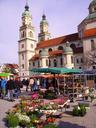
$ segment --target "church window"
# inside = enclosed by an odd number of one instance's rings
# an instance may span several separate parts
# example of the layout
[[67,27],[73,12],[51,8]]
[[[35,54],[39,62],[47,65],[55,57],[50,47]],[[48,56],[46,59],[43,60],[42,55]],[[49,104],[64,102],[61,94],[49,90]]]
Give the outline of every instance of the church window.
[[58,49],[59,50],[63,50],[63,46],[59,46]]
[[22,60],[24,60],[24,54],[22,54]]
[[33,44],[31,44],[31,48],[33,48]]
[[22,34],[22,38],[26,37],[25,36],[25,32],[23,30]]
[[52,51],[52,48],[49,48],[48,50],[49,52]]
[[33,35],[31,30],[28,34],[29,37],[32,37]]
[[63,58],[61,56],[60,61],[61,67],[63,64]]
[[46,66],[48,66],[48,60],[46,58]]
[[57,62],[55,58],[54,61],[54,67],[57,67]]
[[71,63],[75,62],[73,60],[73,56],[71,56]]
[[79,59],[76,59],[76,62],[79,63]]
[[40,67],[40,61],[38,61],[38,67]]
[[41,50],[38,52],[41,53],[43,51]]
[[23,45],[22,43],[21,48],[24,48],[24,44]]
[[96,48],[94,40],[91,40],[91,50],[94,50]]
[[24,69],[24,64],[22,64],[22,69]]
[[81,63],[83,63],[83,58],[81,58]]
[[35,62],[33,62],[33,66],[35,66]]
[[49,58],[49,66],[51,66],[51,60]]

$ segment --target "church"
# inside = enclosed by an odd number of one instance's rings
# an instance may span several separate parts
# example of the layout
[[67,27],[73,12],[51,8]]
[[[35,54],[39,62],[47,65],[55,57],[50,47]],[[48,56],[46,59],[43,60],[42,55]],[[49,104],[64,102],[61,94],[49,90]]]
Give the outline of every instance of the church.
[[48,29],[49,27],[49,25],[45,14],[42,15],[42,19],[40,23],[40,32],[38,35],[38,41],[36,41],[35,34],[35,29],[32,23],[32,16],[29,10],[29,8],[28,3],[26,3],[24,12],[22,14],[22,24],[19,30],[18,52],[19,60],[19,65],[20,77],[29,76],[30,72],[30,69],[34,68],[38,68],[57,67],[73,68],[82,69],[92,69],[96,68],[96,66],[94,63],[91,65],[90,66],[87,64],[88,58],[87,58],[89,53],[92,52],[96,51],[96,0],[93,0],[89,5],[88,10],[89,8],[89,13],[83,21],[77,26],[78,31],[77,33],[73,33],[68,35],[63,35],[65,36],[55,38],[51,38],[51,35]]

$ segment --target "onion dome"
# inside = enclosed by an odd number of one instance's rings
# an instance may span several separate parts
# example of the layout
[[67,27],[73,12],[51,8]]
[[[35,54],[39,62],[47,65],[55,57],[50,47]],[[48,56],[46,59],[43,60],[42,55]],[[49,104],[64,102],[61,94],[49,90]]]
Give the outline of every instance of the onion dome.
[[40,52],[40,56],[48,56],[49,55],[48,52],[44,49]]
[[44,23],[48,24],[47,20],[46,19],[46,15],[44,14],[42,15],[42,19],[40,23],[40,24]]
[[69,53],[73,53],[73,51],[69,44],[69,42],[66,43],[66,49],[65,47],[64,51],[66,54]]
[[27,2],[25,6],[25,10],[22,14],[22,17],[27,16],[31,16],[31,14],[29,10],[29,6]]

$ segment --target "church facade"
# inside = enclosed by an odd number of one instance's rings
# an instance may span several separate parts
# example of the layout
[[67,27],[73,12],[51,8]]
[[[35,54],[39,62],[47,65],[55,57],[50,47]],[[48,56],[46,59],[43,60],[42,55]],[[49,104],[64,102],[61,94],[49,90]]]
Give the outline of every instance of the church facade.
[[87,63],[88,59],[86,59],[88,56],[89,52],[91,52],[95,51],[96,47],[96,0],[93,0],[90,4],[88,10],[89,8],[89,13],[87,17],[78,25],[78,32],[67,35],[65,35],[61,37],[53,38],[52,40],[51,35],[48,29],[49,27],[49,25],[47,21],[46,16],[47,15],[43,14],[42,19],[40,23],[40,32],[38,35],[38,41],[36,41],[35,36],[35,31],[32,22],[32,16],[29,10],[29,7],[26,3],[25,10],[22,14],[22,24],[19,30],[20,35],[18,43],[19,66],[20,76],[29,76],[29,70],[33,68],[58,67],[74,68],[83,69],[89,69],[95,68],[95,64],[93,63],[94,64],[89,67],[89,65]]

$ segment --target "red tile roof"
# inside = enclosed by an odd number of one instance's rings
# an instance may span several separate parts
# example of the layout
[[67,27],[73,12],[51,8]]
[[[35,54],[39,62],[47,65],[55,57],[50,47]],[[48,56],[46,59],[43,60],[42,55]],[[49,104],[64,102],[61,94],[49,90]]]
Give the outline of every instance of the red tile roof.
[[74,33],[74,34],[67,35],[60,37],[48,40],[39,42],[37,45],[37,48],[36,49],[49,47],[57,45],[64,43],[68,42],[67,41],[71,42],[69,41],[74,41],[79,40],[78,33]]
[[49,56],[54,56],[61,55],[65,52],[62,50],[53,50],[55,51],[50,51],[49,54]]
[[35,60],[39,59],[40,55],[39,54],[35,54],[30,60]]
[[19,69],[18,68],[20,67],[16,64],[6,64],[5,63],[6,67],[11,68]]
[[96,36],[96,28],[92,28],[94,29],[89,29],[85,31],[84,32],[83,37],[86,38],[92,36]]

